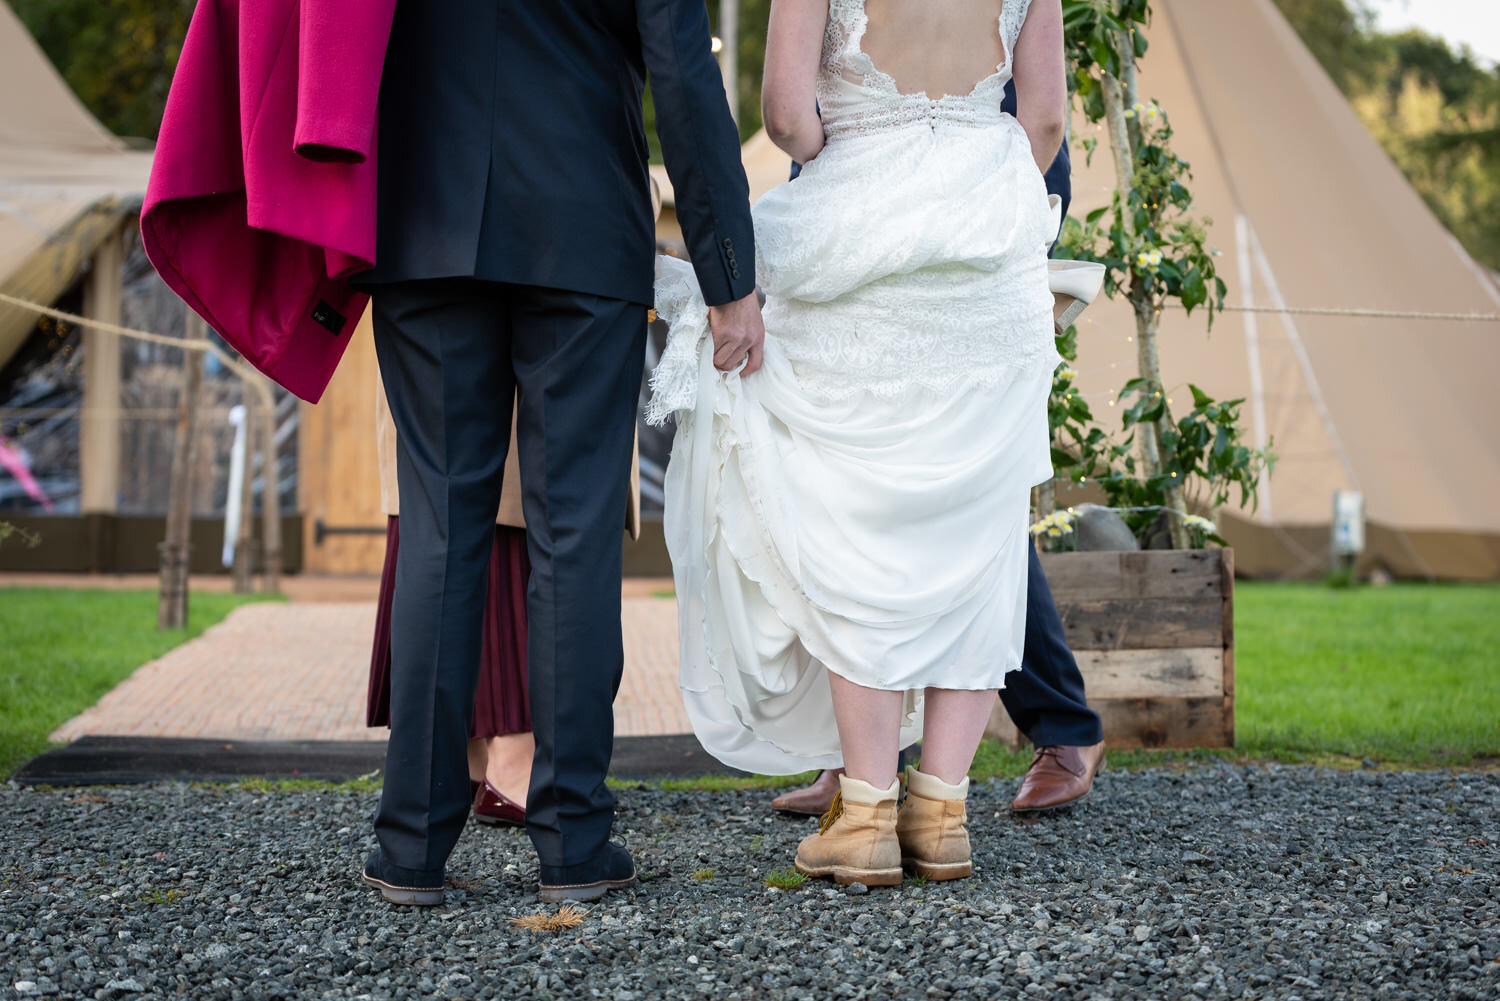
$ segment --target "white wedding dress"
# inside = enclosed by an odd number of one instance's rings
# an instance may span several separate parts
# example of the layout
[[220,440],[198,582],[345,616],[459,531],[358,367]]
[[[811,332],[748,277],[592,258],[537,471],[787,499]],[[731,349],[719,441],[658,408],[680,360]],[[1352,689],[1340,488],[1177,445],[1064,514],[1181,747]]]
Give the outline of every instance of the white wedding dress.
[[678,426],[665,484],[665,527],[679,602],[680,682],[688,715],[702,746],[731,767],[780,775],[842,764],[826,670],[863,686],[907,692],[902,747],[920,738],[922,688],[995,689],[1020,663],[1024,632],[1029,488],[1052,476],[1045,405],[1056,363],[1045,253],[1057,227],[1024,129],[999,107],[1029,0],[1007,0],[999,19],[1005,61],[966,96],[903,95],[860,49],[866,22],[863,0],[832,0],[817,91],[828,142],[796,180],[772,189],[754,205],[758,283],[766,295],[764,367],[748,377],[715,371],[705,307],[689,264],[660,258],[655,308],[670,325],[668,345],[654,375],[649,420],[676,414]]

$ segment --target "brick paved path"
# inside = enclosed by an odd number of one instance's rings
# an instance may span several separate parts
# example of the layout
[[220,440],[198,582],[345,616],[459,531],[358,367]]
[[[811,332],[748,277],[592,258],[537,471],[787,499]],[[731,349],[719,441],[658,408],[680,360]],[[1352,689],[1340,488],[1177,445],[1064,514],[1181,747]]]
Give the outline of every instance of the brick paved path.
[[[201,636],[144,665],[91,708],[54,731],[52,740],[67,741],[89,735],[217,738],[247,740],[381,740],[386,732],[364,726],[370,647],[375,615],[374,601],[291,601],[242,606]],[[670,587],[670,582],[628,582],[622,617],[626,656],[624,679],[615,704],[618,735],[627,736],[689,733],[678,690],[675,601],[652,595]],[[326,596],[326,590],[306,583],[298,588],[309,599]],[[359,586],[345,583],[342,593],[359,595]]]

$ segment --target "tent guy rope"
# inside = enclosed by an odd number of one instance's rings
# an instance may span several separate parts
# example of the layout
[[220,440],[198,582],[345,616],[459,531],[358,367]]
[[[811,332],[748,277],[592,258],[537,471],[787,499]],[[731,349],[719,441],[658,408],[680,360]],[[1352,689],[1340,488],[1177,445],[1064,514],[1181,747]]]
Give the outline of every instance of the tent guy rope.
[[252,387],[263,404],[274,407],[274,396],[265,379],[237,357],[208,340],[195,341],[134,329],[60,310],[0,292],[0,303],[42,315],[59,321],[137,340],[174,347],[187,351],[204,351],[214,354],[224,365],[247,385]]
[[[1225,305],[1217,308],[1224,312],[1356,317],[1471,322],[1500,322],[1500,313],[1468,313],[1380,310],[1376,309],[1262,306]],[[1177,309],[1182,309],[1181,305],[1175,302],[1167,304]]]

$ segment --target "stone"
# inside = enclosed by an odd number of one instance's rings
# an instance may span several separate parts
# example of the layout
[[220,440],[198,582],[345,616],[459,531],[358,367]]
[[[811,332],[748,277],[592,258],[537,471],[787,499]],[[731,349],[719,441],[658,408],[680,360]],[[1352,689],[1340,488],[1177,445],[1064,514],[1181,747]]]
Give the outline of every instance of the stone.
[[1079,551],[1132,551],[1140,549],[1140,545],[1121,515],[1114,511],[1098,505],[1083,504],[1076,506],[1073,527],[1075,535],[1075,548]]

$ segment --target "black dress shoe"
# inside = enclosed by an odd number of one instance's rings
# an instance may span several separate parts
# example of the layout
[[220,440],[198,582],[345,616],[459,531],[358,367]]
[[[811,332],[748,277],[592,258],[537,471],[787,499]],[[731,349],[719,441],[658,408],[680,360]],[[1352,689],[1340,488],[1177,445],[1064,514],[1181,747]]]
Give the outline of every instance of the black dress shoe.
[[594,858],[584,863],[562,866],[540,865],[540,897],[543,902],[590,901],[599,899],[611,889],[619,889],[636,883],[636,871],[632,857],[626,849],[617,844],[606,843]]
[[380,890],[384,899],[396,905],[437,906],[444,902],[444,873],[440,870],[436,872],[407,869],[394,865],[385,859],[381,850],[377,847],[365,860],[361,876],[365,883]]

